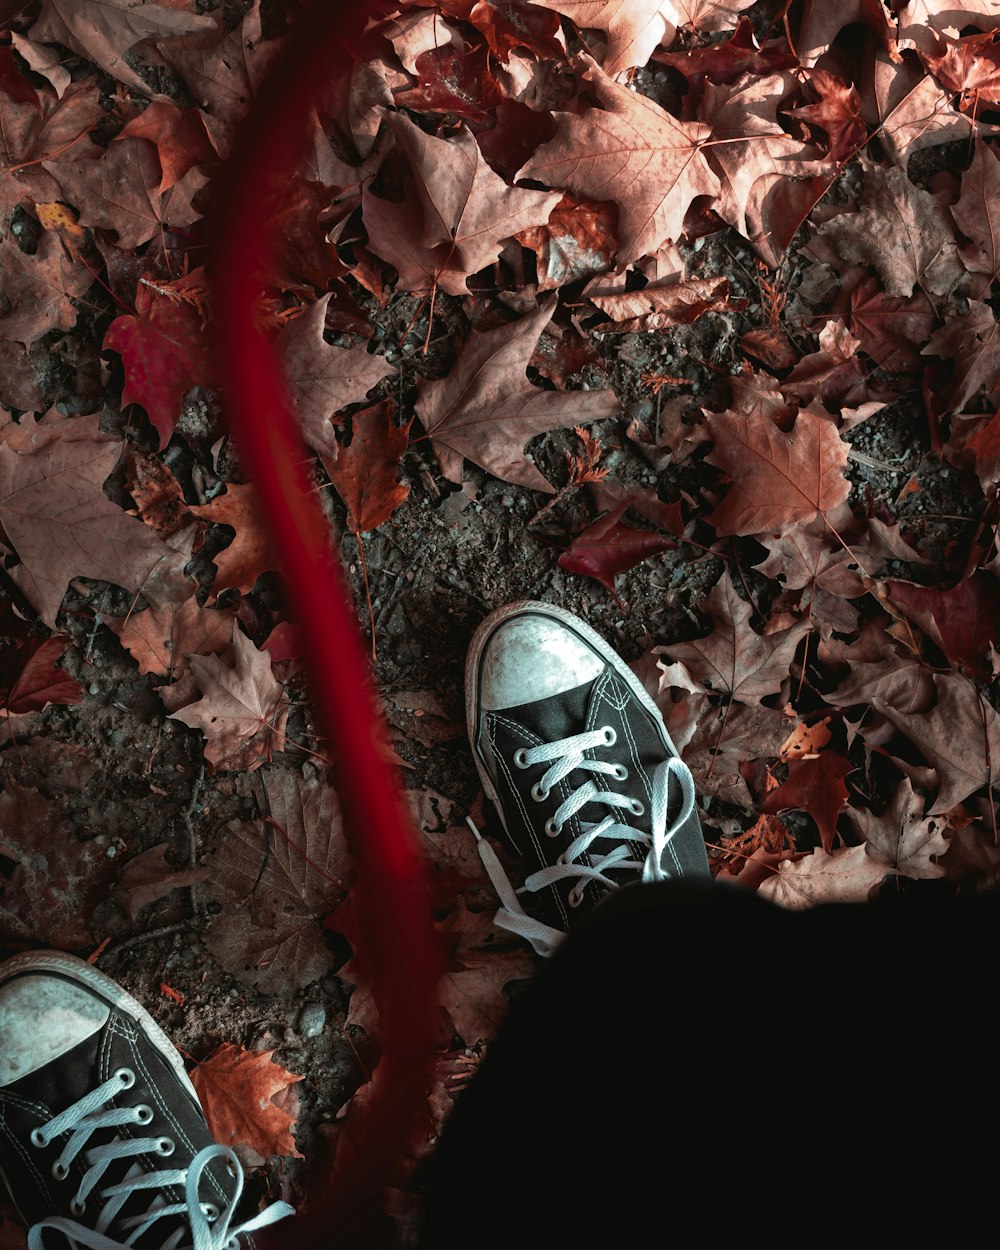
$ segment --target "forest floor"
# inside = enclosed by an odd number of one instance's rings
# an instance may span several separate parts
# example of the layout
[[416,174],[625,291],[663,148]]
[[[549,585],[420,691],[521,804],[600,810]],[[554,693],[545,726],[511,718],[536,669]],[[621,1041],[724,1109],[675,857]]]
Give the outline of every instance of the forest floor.
[[[439,1100],[425,1150],[537,958],[488,922],[496,903],[464,818],[472,814],[516,878],[519,866],[484,801],[464,726],[463,664],[471,633],[488,612],[516,599],[541,599],[577,612],[637,668],[693,770],[713,868],[786,903],[901,889],[992,889],[1000,859],[995,820],[998,428],[994,302],[1000,171],[990,135],[1000,116],[1000,64],[989,18],[970,5],[961,31],[929,0],[840,23],[813,5],[667,3],[678,31],[642,47],[637,20],[579,31],[571,4],[443,3],[387,16],[367,35],[365,59],[320,122],[314,162],[290,191],[286,268],[261,302],[279,331],[320,489],[375,659],[377,689],[429,865],[428,901],[449,953]],[[350,942],[350,864],[301,672],[296,635],[213,381],[201,222],[235,126],[296,6],[221,6],[170,4],[155,41],[124,27],[94,43],[76,21],[85,4],[0,4],[0,111],[8,170],[0,238],[0,538],[4,538],[0,832],[0,956],[48,944],[91,958],[145,1005],[208,1084],[221,1053],[270,1052],[280,1072],[257,1136],[237,1142],[263,1196],[301,1201],[309,1171],[378,1061],[377,1018]],[[604,170],[598,195],[572,151],[594,141],[587,119],[623,110],[622,85],[683,126],[705,167],[671,210],[681,229],[635,227],[624,189]],[[481,143],[490,176],[537,198],[510,206],[519,226],[458,248],[431,231],[454,207],[434,182],[471,134]],[[54,519],[69,495],[41,496],[58,456],[90,486],[71,500],[100,525],[104,507],[128,520],[119,582],[108,554],[70,566]],[[222,668],[243,674],[237,649],[247,646],[272,724],[236,745],[207,738],[192,708],[214,698]],[[522,384],[560,400],[497,444],[461,429],[464,409],[502,407]],[[411,1238],[414,1200],[404,1181],[386,1197],[400,1246]],[[463,350],[496,371],[484,392],[460,379]],[[426,231],[411,248],[392,221],[400,204]],[[519,366],[502,335],[535,317]],[[148,584],[155,561],[170,567],[159,600]],[[0,1222],[0,1246],[19,1244],[10,1218]],[[374,520],[358,479],[386,506]],[[498,193],[475,187],[477,213]]]

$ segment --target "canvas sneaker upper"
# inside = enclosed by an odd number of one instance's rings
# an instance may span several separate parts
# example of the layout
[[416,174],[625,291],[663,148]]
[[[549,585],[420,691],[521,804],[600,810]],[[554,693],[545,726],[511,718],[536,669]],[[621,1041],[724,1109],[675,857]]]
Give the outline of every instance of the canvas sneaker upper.
[[466,684],[469,733],[479,773],[516,852],[525,859],[530,871],[516,893],[487,843],[480,842],[481,853],[503,903],[496,923],[523,936],[546,955],[604,895],[623,885],[675,876],[708,876],[708,860],[695,803],[694,780],[669,737],[660,713],[630,669],[593,629],[573,614],[547,603],[521,602],[494,612],[477,630],[468,653]]
[[235,1250],[236,1246],[252,1247],[252,1231],[293,1213],[283,1201],[238,1222],[237,1212],[243,1185],[242,1169],[232,1149],[214,1143],[179,1053],[145,1010],[113,980],[81,960],[59,952],[37,950],[0,963],[0,1173],[28,1230],[28,1250],[67,1245],[102,1250],[133,1246],[141,1250]]

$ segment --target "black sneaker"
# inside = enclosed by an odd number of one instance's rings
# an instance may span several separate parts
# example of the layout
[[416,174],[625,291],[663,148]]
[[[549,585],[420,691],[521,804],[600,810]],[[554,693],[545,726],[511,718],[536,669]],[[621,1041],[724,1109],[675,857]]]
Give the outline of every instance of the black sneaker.
[[[480,851],[503,904],[495,922],[527,939],[540,954],[548,954],[583,915],[612,890],[631,882],[709,875],[707,855],[696,808],[693,780],[668,734],[659,711],[631,670],[591,627],[570,612],[545,602],[515,602],[491,614],[476,631],[469,649],[466,670],[467,723],[474,755],[486,793],[495,805],[515,850],[532,868],[521,889],[515,892],[488,844],[480,840]],[[538,916],[526,914],[516,894],[536,894]]]
[[112,1250],[127,1246],[147,1250],[172,1250],[193,1245],[198,1250],[231,1250],[250,1243],[240,1236],[293,1213],[288,1203],[276,1202],[238,1227],[231,1225],[243,1186],[242,1169],[232,1149],[214,1144],[180,1054],[142,1006],[106,975],[72,955],[36,950],[0,963],[0,1170],[16,1209],[29,1229],[28,1250],[50,1245]]

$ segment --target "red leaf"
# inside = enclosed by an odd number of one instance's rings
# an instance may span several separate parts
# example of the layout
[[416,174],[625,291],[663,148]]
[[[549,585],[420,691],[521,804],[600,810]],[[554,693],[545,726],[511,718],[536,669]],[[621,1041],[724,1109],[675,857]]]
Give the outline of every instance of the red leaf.
[[106,333],[103,346],[121,353],[127,380],[122,397],[123,405],[138,403],[145,408],[160,437],[161,446],[168,441],[179,419],[184,393],[194,385],[215,386],[216,374],[212,346],[205,328],[199,293],[204,286],[203,270],[199,269],[174,282],[156,283],[141,281],[136,291],[136,315],[123,315],[114,320]]
[[942,649],[949,660],[980,680],[989,680],[993,675],[987,656],[989,643],[1000,641],[1000,581],[989,572],[981,571],[947,591],[892,579],[886,583],[891,601],[899,606]]
[[490,109],[502,101],[503,95],[489,70],[487,48],[483,45],[463,50],[450,44],[422,52],[417,58],[418,86],[395,94],[395,102],[398,106],[418,111],[453,114],[472,122],[485,122],[488,118]]
[[637,529],[623,524],[620,519],[627,506],[622,503],[605,517],[596,522],[575,539],[568,549],[559,557],[558,564],[562,569],[595,578],[616,597],[615,576],[633,567],[648,557],[676,547],[674,539],[651,531]]
[[814,820],[819,830],[824,850],[832,853],[836,836],[836,820],[849,792],[843,780],[855,767],[850,761],[832,751],[822,751],[817,758],[794,761],[789,766],[788,779],[769,794],[761,806],[761,811],[770,815],[792,809],[805,810]]

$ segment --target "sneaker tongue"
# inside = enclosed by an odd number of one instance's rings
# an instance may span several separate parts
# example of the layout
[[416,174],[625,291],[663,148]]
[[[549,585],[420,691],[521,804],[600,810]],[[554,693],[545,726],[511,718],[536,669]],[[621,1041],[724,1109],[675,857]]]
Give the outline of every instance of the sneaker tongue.
[[579,734],[587,723],[588,712],[598,678],[556,695],[501,710],[502,714],[524,725],[544,741],[551,741]]

